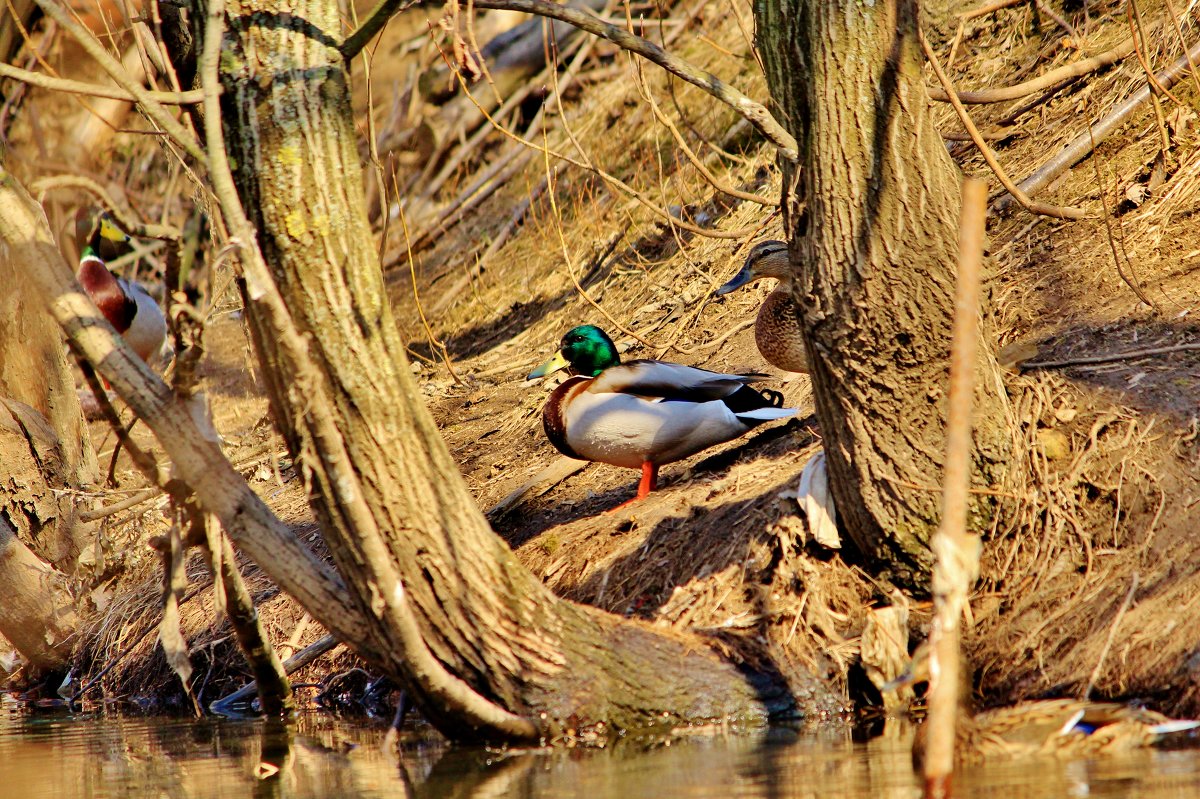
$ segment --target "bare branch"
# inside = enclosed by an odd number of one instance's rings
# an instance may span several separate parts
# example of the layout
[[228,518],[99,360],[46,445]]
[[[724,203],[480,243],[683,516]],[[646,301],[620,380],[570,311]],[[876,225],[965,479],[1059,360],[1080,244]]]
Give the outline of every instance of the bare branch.
[[968,594],[979,573],[980,538],[968,530],[968,489],[971,469],[973,380],[979,316],[979,287],[985,229],[987,194],[984,182],[969,178],[964,181],[959,233],[959,256],[952,331],[941,523],[930,545],[937,557],[932,576],[934,615],[930,633],[932,678],[929,693],[928,733],[924,769],[926,795],[942,795],[929,790],[930,786],[945,785],[953,772],[961,668],[960,619],[968,603]]
[[122,230],[138,238],[148,238],[176,242],[183,236],[179,229],[168,225],[144,224],[125,212],[99,183],[89,178],[79,175],[66,174],[46,177],[36,180],[30,184],[30,189],[41,199],[46,192],[62,189],[82,189],[92,194],[112,213]]
[[340,48],[341,55],[348,63],[369,43],[372,38],[384,28],[393,15],[413,5],[411,2],[406,4],[401,0],[380,0],[370,12],[366,20],[346,38]]
[[[291,674],[315,661],[322,655],[336,648],[341,644],[331,635],[325,635],[283,662],[283,669],[286,674]],[[228,713],[232,707],[241,702],[248,700],[257,690],[257,683],[253,680],[232,693],[210,704],[209,708],[212,712],[223,715]]]
[[[0,77],[13,79],[31,85],[46,89],[128,102],[135,102],[139,99],[133,94],[123,88],[53,77],[39,73],[29,71],[0,62]],[[189,105],[201,102],[203,93],[198,90],[181,92],[145,91],[145,96],[163,105]]]
[[337,574],[308,550],[234,471],[215,442],[199,431],[189,409],[173,395],[172,391],[119,336],[78,285],[53,240],[44,214],[0,161],[0,239],[9,245],[9,253],[23,275],[41,292],[66,335],[97,368],[132,409],[150,426],[183,479],[189,483],[206,509],[213,511],[250,556],[265,567],[280,586],[298,599],[325,627],[347,640],[358,640],[366,652],[373,652],[361,633],[367,623],[347,599],[347,590]]

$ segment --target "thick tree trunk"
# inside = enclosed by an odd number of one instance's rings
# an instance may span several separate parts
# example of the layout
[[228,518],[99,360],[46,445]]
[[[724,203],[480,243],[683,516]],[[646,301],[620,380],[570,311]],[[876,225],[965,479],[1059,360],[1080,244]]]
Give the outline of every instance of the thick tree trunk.
[[699,638],[671,635],[557,599],[519,563],[478,511],[419,394],[387,303],[374,237],[367,220],[345,67],[337,50],[339,24],[335,2],[303,0],[278,10],[232,1],[221,62],[223,120],[238,190],[293,321],[305,336],[318,380],[300,379],[262,303],[248,298],[249,319],[269,387],[273,411],[299,461],[334,559],[381,642],[395,642],[387,668],[413,691],[424,712],[446,733],[459,739],[496,737],[493,730],[466,729],[461,718],[443,706],[399,655],[401,636],[391,622],[398,605],[411,607],[425,645],[441,665],[484,697],[550,732],[604,725],[620,728],[703,719],[756,718],[791,701],[777,686],[764,688],[717,656]]
[[[931,559],[926,545],[936,525],[942,461],[960,178],[930,117],[922,73],[915,0],[886,0],[873,4],[811,0],[760,0],[756,7],[758,36],[771,94],[787,128],[799,142],[800,164],[785,164],[785,224],[798,277],[795,283],[835,499],[848,533],[864,553],[889,565],[894,579],[924,585]],[[1010,442],[1006,403],[990,346],[981,346],[976,370],[974,486],[1001,483]],[[994,510],[988,498],[975,494],[971,521],[973,529],[985,528]]]
[[65,577],[36,556],[18,537],[4,517],[0,516],[0,587],[5,599],[0,604],[0,633],[35,667],[46,669],[64,669],[72,652],[68,642],[79,626],[73,599],[67,590]]
[[74,494],[62,489],[78,489],[97,480],[97,463],[69,370],[61,334],[34,285],[24,278],[13,251],[0,252],[0,597],[0,631],[28,661],[41,668],[63,667],[70,655],[69,640],[78,622],[64,574],[74,573],[80,553],[92,542],[97,524],[80,522]]
[[[0,415],[8,433],[0,436],[0,514],[37,554],[61,570],[72,573],[81,550],[91,539],[94,526],[78,522],[74,497],[60,489],[78,489],[97,480],[98,469],[88,431],[82,415],[60,330],[45,310],[43,300],[16,267],[16,258],[0,253]],[[16,401],[6,407],[4,399]]]

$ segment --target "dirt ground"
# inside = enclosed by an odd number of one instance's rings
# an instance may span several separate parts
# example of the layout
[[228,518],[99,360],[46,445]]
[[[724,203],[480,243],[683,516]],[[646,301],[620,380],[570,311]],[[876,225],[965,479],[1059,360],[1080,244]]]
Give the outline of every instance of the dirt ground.
[[[715,299],[711,291],[735,273],[753,242],[779,236],[779,175],[773,153],[712,98],[646,68],[647,90],[722,184],[761,195],[767,204],[732,199],[712,187],[685,158],[671,131],[658,122],[628,59],[601,42],[558,78],[564,86],[542,76],[530,96],[548,98],[544,138],[530,99],[497,120],[576,163],[565,163],[493,131],[477,142],[438,137],[473,106],[430,106],[405,91],[419,65],[438,62],[421,17],[394,22],[374,52],[369,85],[357,64],[356,102],[364,135],[374,130],[379,152],[363,154],[392,300],[424,393],[466,480],[495,527],[531,569],[565,596],[616,612],[703,631],[738,658],[770,657],[784,671],[814,671],[840,684],[847,700],[865,697],[854,665],[868,610],[899,600],[851,551],[830,551],[811,541],[793,494],[803,465],[821,444],[808,378],[771,370],[755,349],[752,326],[766,284]],[[1169,712],[1200,714],[1199,640],[1186,621],[1200,593],[1191,511],[1196,502],[1200,340],[1192,318],[1200,296],[1199,85],[1186,78],[1155,106],[1147,102],[1090,157],[1038,195],[1040,201],[1083,207],[1091,218],[1069,223],[1011,208],[990,218],[989,336],[998,349],[1047,366],[1007,374],[1018,454],[1002,520],[987,536],[983,577],[972,598],[971,652],[986,702],[1093,689],[1093,695],[1149,698]],[[663,469],[661,489],[632,510],[603,514],[635,493],[636,473],[595,464],[498,507],[560,458],[542,433],[540,410],[551,386],[523,377],[553,352],[567,328],[595,323],[612,333],[627,357],[656,357],[720,371],[764,371],[799,416]],[[960,14],[973,2],[927,8],[926,32],[959,88],[1007,86],[1108,49],[1130,34],[1124,3],[1091,4],[1085,15],[1070,6],[1070,31],[1026,3],[966,21],[950,62]],[[320,545],[300,484],[270,419],[233,295],[225,291],[211,309],[203,378],[227,452],[280,515]],[[106,530],[107,574],[123,583],[97,582],[95,646],[85,661],[88,675],[121,658],[103,684],[110,695],[168,696],[170,680],[152,646],[157,577],[152,557],[137,545],[165,525],[158,507],[114,518]],[[1062,90],[970,110],[985,131],[1013,119],[993,145],[1005,170],[1019,180],[1146,82],[1139,60],[1131,57]],[[645,33],[760,100],[768,94],[751,52],[749,3],[668,8],[671,23]],[[180,177],[142,137],[121,133],[111,154],[90,172],[146,218],[183,222],[190,205]],[[194,660],[213,677],[208,700],[240,677],[227,632],[213,628],[203,567],[194,565],[195,597],[185,612]],[[35,90],[6,133],[30,180],[49,173],[34,158],[66,116],[61,99]],[[273,635],[293,650],[322,632],[258,575],[254,579]],[[1178,58],[1180,48],[1163,3],[1140,3],[1150,42],[1145,57],[1157,70]],[[997,182],[970,144],[947,143],[963,171]],[[344,653],[297,676],[300,682],[342,672],[353,662]],[[1059,363],[1181,345],[1195,348],[1070,365]],[[717,239],[668,225],[663,213],[725,234]],[[950,106],[938,105],[938,126],[947,136],[962,130]],[[910,600],[914,636],[921,637],[928,609]],[[1158,168],[1160,117],[1172,144],[1164,168]],[[447,158],[461,160],[434,192],[427,191]],[[106,465],[113,444],[98,427],[94,439]],[[1186,37],[1194,38],[1196,16],[1184,20]],[[138,484],[122,464],[122,488]]]

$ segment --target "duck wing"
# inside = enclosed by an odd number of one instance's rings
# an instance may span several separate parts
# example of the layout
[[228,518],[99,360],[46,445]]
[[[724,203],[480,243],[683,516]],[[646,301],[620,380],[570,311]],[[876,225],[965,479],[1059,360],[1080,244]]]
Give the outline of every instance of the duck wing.
[[586,390],[592,393],[629,394],[644,397],[678,401],[701,402],[726,399],[751,382],[766,379],[768,375],[755,373],[738,375],[724,374],[673,363],[644,359],[630,361],[607,369],[591,381]]

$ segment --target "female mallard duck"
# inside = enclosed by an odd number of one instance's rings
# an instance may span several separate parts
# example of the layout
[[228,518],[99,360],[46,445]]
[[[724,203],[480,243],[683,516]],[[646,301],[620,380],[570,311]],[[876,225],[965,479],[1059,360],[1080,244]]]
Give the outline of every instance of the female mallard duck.
[[807,357],[801,337],[799,311],[792,294],[792,275],[787,243],[772,240],[758,243],[750,251],[741,270],[730,280],[714,292],[718,297],[763,278],[776,278],[779,282],[762,304],[755,323],[755,342],[762,356],[771,364],[785,371],[805,373],[809,372]]
[[[1172,720],[1160,713],[1119,703],[1069,699],[1027,701],[974,714],[969,669],[960,669],[963,679],[959,689],[961,712],[956,729],[956,756],[963,762],[978,762],[999,757],[1045,756],[1075,758],[1110,754],[1150,746],[1173,734],[1200,728],[1200,720]],[[891,685],[929,679],[929,647],[923,643],[914,654],[910,668]],[[926,726],[920,725],[913,743],[913,763],[919,770],[923,763],[926,740]]]
[[[1025,702],[960,718],[956,734],[956,750],[963,761],[980,761],[1000,756],[1015,757],[1039,756],[1086,757],[1115,753],[1153,745],[1169,735],[1200,727],[1200,721],[1171,719],[1157,712],[1113,702],[1098,702],[1070,699],[1056,699]],[[923,724],[914,743],[914,762],[918,762],[923,753]]]
[[101,214],[95,221],[93,232],[83,248],[76,276],[79,282],[105,317],[143,360],[150,362],[161,350],[166,337],[167,327],[164,313],[141,284],[115,277],[98,254],[107,243],[118,244],[129,241],[130,237],[118,228],[107,214]]
[[569,457],[642,470],[637,496],[631,502],[644,498],[656,487],[658,467],[687,457],[712,446],[737,438],[763,422],[795,415],[796,409],[779,407],[783,399],[777,392],[753,390],[747,384],[767,377],[759,374],[727,375],[682,365],[651,360],[635,360],[622,364],[613,341],[601,329],[587,324],[568,331],[555,356],[529,374],[527,379],[536,379],[566,367],[572,376],[552,391],[543,409],[543,425],[548,438],[558,451]]

